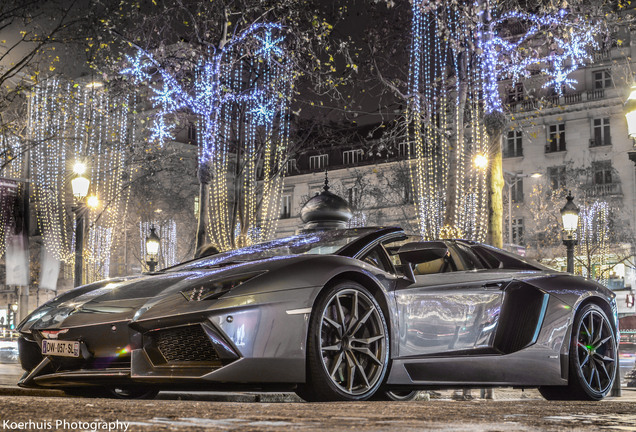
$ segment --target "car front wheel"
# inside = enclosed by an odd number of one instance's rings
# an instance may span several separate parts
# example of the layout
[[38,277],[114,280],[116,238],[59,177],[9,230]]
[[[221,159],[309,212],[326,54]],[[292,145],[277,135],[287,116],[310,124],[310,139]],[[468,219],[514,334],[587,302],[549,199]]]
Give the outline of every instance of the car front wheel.
[[594,304],[587,304],[575,316],[570,347],[569,364],[569,382],[567,386],[559,387],[540,387],[539,390],[544,397],[549,400],[601,400],[608,394],[612,387],[616,375],[617,359],[616,337],[614,328],[604,311],[598,306]]
[[389,340],[387,324],[380,306],[371,293],[364,286],[347,280],[327,289],[316,301],[310,321],[308,340],[308,360],[307,383],[299,387],[297,392],[304,400],[312,401],[349,400],[353,401],[369,399],[379,388],[387,371],[389,355]]

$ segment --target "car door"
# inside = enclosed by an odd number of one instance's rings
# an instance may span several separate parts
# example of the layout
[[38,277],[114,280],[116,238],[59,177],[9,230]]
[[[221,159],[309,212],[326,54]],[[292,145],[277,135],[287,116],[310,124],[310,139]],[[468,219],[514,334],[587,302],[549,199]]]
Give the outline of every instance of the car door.
[[450,253],[449,262],[437,267],[428,263],[415,273],[415,280],[402,279],[395,289],[395,297],[398,313],[399,339],[397,356],[401,358],[435,355],[443,355],[447,353],[484,353],[491,352],[503,299],[503,289],[510,279],[510,273],[486,270],[470,250],[454,242],[446,241]]

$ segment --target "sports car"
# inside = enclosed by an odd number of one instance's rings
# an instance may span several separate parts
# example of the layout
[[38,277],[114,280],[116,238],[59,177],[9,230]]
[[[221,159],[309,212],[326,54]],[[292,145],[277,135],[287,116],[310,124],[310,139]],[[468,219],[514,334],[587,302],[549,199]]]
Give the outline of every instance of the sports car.
[[387,399],[409,399],[417,391],[425,389],[508,386],[537,388],[546,399],[600,400],[610,392],[616,374],[618,334],[615,295],[597,282],[556,271],[497,248],[466,240],[422,241],[398,228],[363,228],[310,232],[194,260],[158,272],[92,283],[62,294],[37,309],[20,324],[19,354],[24,373],[19,386],[57,388],[72,394],[147,397],[162,389],[294,391],[307,401]]

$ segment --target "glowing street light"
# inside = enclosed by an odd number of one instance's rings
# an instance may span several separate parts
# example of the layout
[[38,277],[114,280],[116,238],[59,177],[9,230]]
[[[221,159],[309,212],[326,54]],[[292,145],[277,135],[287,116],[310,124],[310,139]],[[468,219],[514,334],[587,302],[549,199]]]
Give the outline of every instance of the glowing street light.
[[560,211],[565,235],[563,239],[563,243],[566,247],[567,251],[567,270],[570,274],[574,272],[574,247],[578,242],[576,238],[574,238],[574,234],[578,226],[579,216],[579,209],[573,202],[573,197],[570,190],[566,198],[567,201],[564,207]]
[[483,170],[487,168],[489,163],[488,157],[482,154],[478,154],[474,156],[473,162],[476,168]]
[[75,264],[74,287],[82,285],[83,257],[84,223],[85,215],[87,207],[96,208],[99,204],[97,197],[93,195],[87,198],[90,185],[90,180],[84,176],[87,170],[86,164],[78,161],[73,164],[73,171],[76,175],[71,182],[72,191],[75,198],[76,202],[72,209],[75,215],[76,224],[75,255]]
[[150,229],[150,233],[146,240],[146,251],[148,258],[147,264],[150,272],[154,272],[157,264],[157,260],[159,252],[160,246],[160,239],[155,230],[154,225]]

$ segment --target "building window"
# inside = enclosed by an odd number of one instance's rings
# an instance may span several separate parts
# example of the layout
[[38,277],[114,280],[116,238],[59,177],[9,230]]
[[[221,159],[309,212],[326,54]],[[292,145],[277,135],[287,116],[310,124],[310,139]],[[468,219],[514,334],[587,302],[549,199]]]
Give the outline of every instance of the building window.
[[520,102],[524,100],[524,84],[519,82],[507,88],[507,100],[508,104],[514,104]]
[[523,218],[512,218],[512,243],[520,245],[524,244],[524,223]]
[[343,151],[343,164],[346,165],[352,165],[357,163],[362,159],[363,151],[364,150],[358,149],[357,150],[353,150]]
[[593,133],[592,138],[590,142],[590,146],[593,147],[608,145],[611,145],[610,128],[610,118],[598,118],[593,120]]
[[192,145],[197,145],[197,129],[195,124],[191,123],[190,123],[188,127],[188,143]]
[[523,177],[514,177],[512,180],[510,189],[509,189],[513,204],[514,203],[522,203],[524,199],[523,192]]
[[523,156],[522,145],[522,131],[509,131],[507,137],[506,146],[503,153],[504,158],[518,157]]
[[359,203],[360,196],[359,192],[360,192],[358,187],[354,186],[348,189],[348,202],[350,206],[352,209],[356,209]]
[[566,150],[565,133],[565,122],[560,124],[550,125],[549,128],[548,142],[546,145],[546,153],[557,152]]
[[612,173],[611,160],[604,161],[592,162],[593,177],[593,181],[595,185],[603,185],[612,183]]
[[556,166],[554,167],[548,167],[548,176],[552,190],[557,190],[566,187],[566,166]]
[[326,168],[328,164],[328,154],[324,154],[320,155],[310,156],[309,159],[310,170],[321,170]]
[[286,165],[286,173],[289,174],[294,172],[298,172],[297,163],[296,159],[295,158],[291,158],[287,160]]
[[284,195],[282,196],[281,209],[280,218],[282,219],[286,219],[291,217],[291,195]]
[[413,152],[411,143],[407,142],[402,142],[398,143],[398,154],[401,156],[412,156]]
[[610,73],[607,69],[593,72],[594,89],[603,89],[612,87],[612,81]]

